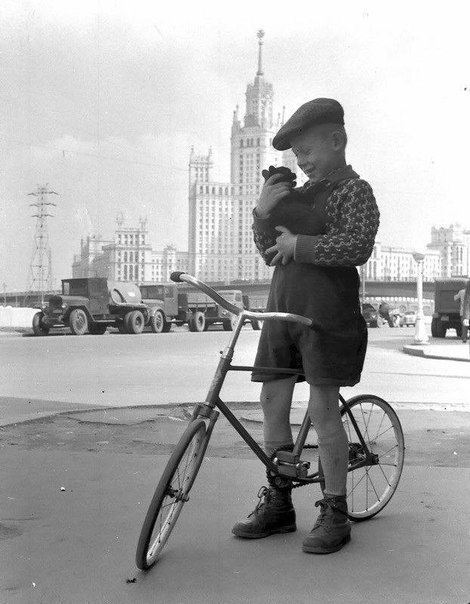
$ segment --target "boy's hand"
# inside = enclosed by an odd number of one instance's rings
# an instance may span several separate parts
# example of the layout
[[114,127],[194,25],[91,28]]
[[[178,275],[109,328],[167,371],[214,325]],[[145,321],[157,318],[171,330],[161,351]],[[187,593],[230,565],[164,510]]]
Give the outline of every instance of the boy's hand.
[[285,226],[277,226],[274,228],[282,233],[276,238],[276,244],[266,250],[266,253],[276,252],[276,254],[270,263],[270,267],[282,262],[283,265],[294,259],[295,248],[297,236],[292,234]]
[[259,200],[255,210],[259,218],[266,218],[279,201],[288,195],[292,189],[292,182],[287,182],[282,178],[286,178],[283,174],[277,173],[267,179],[263,186]]

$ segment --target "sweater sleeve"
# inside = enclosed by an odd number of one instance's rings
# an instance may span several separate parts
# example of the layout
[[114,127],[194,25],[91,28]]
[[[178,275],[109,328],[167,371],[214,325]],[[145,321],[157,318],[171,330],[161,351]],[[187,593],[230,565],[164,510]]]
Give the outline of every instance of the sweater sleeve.
[[299,263],[308,263],[323,266],[358,266],[364,264],[369,258],[372,253],[379,222],[379,211],[370,185],[365,180],[355,179],[349,181],[342,187],[333,192],[327,203],[326,210],[329,220],[328,230],[326,234],[314,236],[304,235],[298,235],[295,250],[295,261]]
[[274,245],[279,234],[272,226],[269,218],[262,219],[257,216],[255,210],[253,210],[253,223],[252,227],[255,246],[265,262],[269,266],[275,254],[271,253],[267,255],[266,250]]

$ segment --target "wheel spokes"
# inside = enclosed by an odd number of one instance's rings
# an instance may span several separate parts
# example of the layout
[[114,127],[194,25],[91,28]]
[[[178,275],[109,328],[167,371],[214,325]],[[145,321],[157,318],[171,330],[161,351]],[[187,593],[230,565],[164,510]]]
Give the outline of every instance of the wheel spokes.
[[[343,411],[343,424],[349,441],[349,459],[348,504],[353,519],[367,519],[382,509],[394,493],[400,476],[403,462],[403,440],[399,420],[386,402],[374,397],[357,398],[350,403],[349,409]],[[364,452],[366,446],[373,457],[369,458]],[[354,468],[354,465],[364,460],[364,465]],[[374,470],[377,465],[378,469]]]

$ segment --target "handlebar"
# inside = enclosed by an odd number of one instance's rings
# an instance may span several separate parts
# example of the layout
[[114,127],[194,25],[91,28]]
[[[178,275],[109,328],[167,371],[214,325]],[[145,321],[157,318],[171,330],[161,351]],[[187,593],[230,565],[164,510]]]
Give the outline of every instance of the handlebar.
[[309,327],[313,326],[313,321],[306,317],[290,313],[276,312],[253,312],[232,304],[220,295],[212,288],[203,282],[193,276],[183,272],[173,272],[170,276],[171,280],[176,283],[185,282],[194,286],[214,300],[218,304],[229,312],[238,316],[242,313],[246,317],[250,319],[261,320],[269,319],[276,320],[282,320],[299,323]]

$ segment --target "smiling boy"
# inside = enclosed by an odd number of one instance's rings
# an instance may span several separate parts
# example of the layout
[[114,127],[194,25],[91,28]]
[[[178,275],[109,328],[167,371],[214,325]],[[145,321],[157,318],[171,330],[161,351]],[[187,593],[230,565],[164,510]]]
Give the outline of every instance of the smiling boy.
[[[292,447],[293,442],[289,416],[295,382],[305,379],[310,387],[308,411],[318,437],[319,454],[325,480],[320,514],[311,532],[303,542],[303,552],[327,554],[341,549],[350,539],[350,525],[347,520],[346,485],[348,454],[348,443],[339,412],[339,388],[359,383],[367,345],[367,329],[360,311],[359,296],[359,280],[356,266],[364,264],[371,255],[379,222],[379,213],[370,185],[359,177],[346,162],[345,151],[347,141],[343,108],[336,100],[320,98],[302,105],[283,126],[273,139],[274,149],[281,150],[292,148],[299,166],[310,180],[300,189],[295,189],[295,194],[307,204],[308,212],[303,212],[297,228],[272,223],[271,215],[280,201],[292,195],[292,185],[282,181],[282,175],[271,176],[265,183],[255,210],[253,227],[256,246],[267,263],[275,266],[266,310],[300,314],[314,319],[315,329],[287,322],[264,322],[254,366],[295,368],[304,373],[305,378],[252,371],[252,381],[262,381],[261,402],[264,418],[264,441],[266,452],[271,455],[279,449]],[[246,521],[237,523],[231,531],[240,538],[256,538],[297,530],[290,486],[279,488],[268,474],[269,485],[263,499]]]

